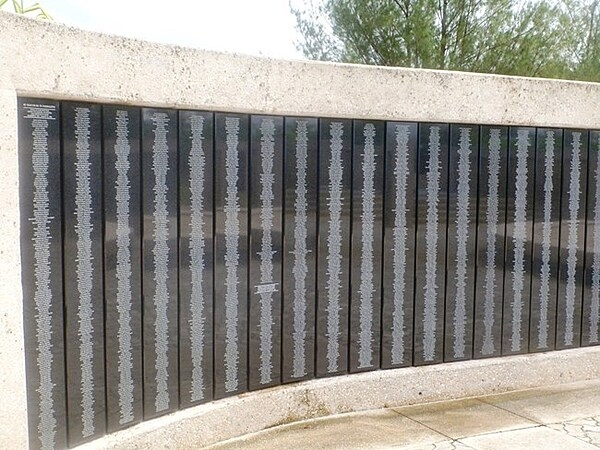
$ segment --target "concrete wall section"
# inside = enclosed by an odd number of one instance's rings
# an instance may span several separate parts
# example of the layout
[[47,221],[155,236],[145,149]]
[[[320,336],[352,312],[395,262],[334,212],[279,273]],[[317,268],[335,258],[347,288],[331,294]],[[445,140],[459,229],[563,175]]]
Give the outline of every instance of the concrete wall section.
[[3,13],[0,17],[2,36],[0,43],[0,88],[14,89],[22,95],[174,107],[290,115],[468,123],[595,128],[600,122],[600,86],[596,84],[494,76],[475,74],[309,62],[295,62],[226,54],[161,45],[89,32]]
[[132,428],[92,442],[79,448],[83,450],[169,448],[192,449],[268,428],[301,420],[349,412],[469,397],[574,381],[597,378],[600,374],[600,353],[597,349],[587,348],[552,353],[514,356],[497,359],[478,360],[423,367],[415,367],[363,373],[317,380],[263,390],[181,411],[152,421],[144,422]]
[[0,392],[0,448],[27,448],[27,426],[23,324],[23,300],[21,282],[20,249],[20,232],[17,139],[17,99],[14,91],[0,88],[0,308]]

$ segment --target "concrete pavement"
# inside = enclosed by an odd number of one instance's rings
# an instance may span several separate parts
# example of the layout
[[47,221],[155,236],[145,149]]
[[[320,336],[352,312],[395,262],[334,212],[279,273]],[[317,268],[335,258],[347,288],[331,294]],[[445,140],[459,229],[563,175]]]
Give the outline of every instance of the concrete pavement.
[[204,448],[211,450],[227,450],[308,449],[313,450],[388,449],[540,449],[580,450],[600,448],[600,380],[593,380],[473,398],[359,412],[304,421],[273,428],[210,446]]

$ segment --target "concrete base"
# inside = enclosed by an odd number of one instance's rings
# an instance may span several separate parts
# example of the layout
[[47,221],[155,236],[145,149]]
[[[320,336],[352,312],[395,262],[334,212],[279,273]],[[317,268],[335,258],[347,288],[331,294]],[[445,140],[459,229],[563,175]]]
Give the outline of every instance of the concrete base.
[[423,367],[417,367],[365,373],[311,381],[254,392],[180,411],[105,437],[78,448],[85,449],[132,449],[161,448],[178,449],[197,448],[245,434],[296,421],[342,413],[470,397],[563,383],[594,379],[600,376],[600,347],[594,347],[539,354],[521,355],[494,359],[470,361]]

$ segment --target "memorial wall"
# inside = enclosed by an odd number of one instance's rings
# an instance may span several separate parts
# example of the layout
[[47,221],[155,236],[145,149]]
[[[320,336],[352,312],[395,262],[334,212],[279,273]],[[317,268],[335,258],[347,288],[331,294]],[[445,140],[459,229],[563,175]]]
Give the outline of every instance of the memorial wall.
[[276,116],[128,106],[19,97],[18,108],[22,266],[29,439],[30,449],[69,448],[157,416],[209,401],[295,381],[360,372],[595,345],[600,341],[600,131],[582,129]]

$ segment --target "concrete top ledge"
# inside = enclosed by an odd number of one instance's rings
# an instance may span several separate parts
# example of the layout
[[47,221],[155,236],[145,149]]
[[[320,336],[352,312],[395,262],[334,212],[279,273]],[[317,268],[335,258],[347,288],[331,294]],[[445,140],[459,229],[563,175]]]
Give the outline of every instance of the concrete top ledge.
[[600,128],[600,84],[440,71],[300,61],[289,61],[222,53],[151,43],[81,30],[0,11],[0,28],[2,32],[0,43],[0,90],[13,91],[20,95],[87,101],[267,114],[395,120],[593,128]]

